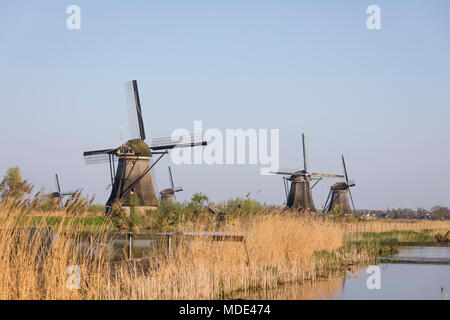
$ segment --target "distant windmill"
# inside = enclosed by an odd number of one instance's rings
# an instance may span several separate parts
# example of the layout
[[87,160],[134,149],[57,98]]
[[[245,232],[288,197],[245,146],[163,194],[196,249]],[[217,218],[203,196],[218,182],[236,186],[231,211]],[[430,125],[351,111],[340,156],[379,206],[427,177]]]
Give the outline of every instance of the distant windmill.
[[[299,171],[287,169],[288,170],[281,169],[277,171],[273,171],[270,173],[277,174],[288,175],[289,177],[283,177],[284,186],[287,200],[285,205],[290,208],[295,208],[301,211],[310,211],[315,212],[316,210],[311,191],[318,182],[324,178],[341,178],[345,176],[340,175],[316,173],[309,173],[308,171],[305,141],[305,136],[302,132],[302,141],[303,163],[304,169]],[[310,183],[313,180],[317,180],[311,187]]]
[[[84,152],[84,157],[87,164],[105,162],[109,162],[112,188],[111,194],[106,204],[107,212],[109,212],[114,203],[119,202],[127,210],[131,206],[136,206],[137,202],[141,208],[141,212],[146,209],[154,209],[157,205],[157,199],[151,173],[151,170],[162,157],[167,154],[169,149],[199,146],[203,146],[207,144],[199,137],[190,136],[188,137],[176,137],[153,139],[152,143],[149,147],[144,141],[146,138],[138,89],[136,79],[126,83],[127,99],[128,110],[132,135],[132,139],[123,144],[119,147],[115,148]],[[151,162],[151,157],[156,154],[160,155],[155,161]],[[115,163],[118,158],[117,171],[115,168]]]
[[[349,181],[345,162],[343,154],[342,156],[342,163],[344,171],[345,178],[345,182],[338,182],[331,186],[330,191],[328,196],[324,207],[324,211],[328,212],[332,212],[337,205],[342,209],[344,213],[350,213],[352,210],[356,212],[350,188],[355,186],[355,182],[352,180]],[[351,206],[349,205],[351,200]],[[349,201],[349,197],[350,197],[350,201]]]
[[53,199],[58,198],[60,201],[62,207],[63,205],[63,197],[68,196],[70,196],[74,194],[75,193],[70,191],[68,192],[61,192],[61,190],[58,176],[59,175],[55,174],[55,183],[56,189],[57,191],[52,193],[51,196]]
[[169,178],[171,187],[163,190],[160,192],[161,200],[162,201],[173,203],[176,201],[175,193],[178,192],[183,191],[183,189],[181,186],[175,187],[174,184],[172,172],[170,166],[168,167],[169,173]]

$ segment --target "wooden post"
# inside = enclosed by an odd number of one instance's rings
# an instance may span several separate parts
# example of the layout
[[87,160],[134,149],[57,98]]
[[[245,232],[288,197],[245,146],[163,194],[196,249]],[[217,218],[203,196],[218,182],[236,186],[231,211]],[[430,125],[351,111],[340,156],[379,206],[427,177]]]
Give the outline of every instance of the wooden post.
[[133,241],[133,234],[131,233],[127,233],[127,239],[128,249],[128,253],[127,257],[128,259],[132,259],[132,255]]
[[168,255],[172,254],[171,253],[171,235],[170,233],[167,237],[167,243]]

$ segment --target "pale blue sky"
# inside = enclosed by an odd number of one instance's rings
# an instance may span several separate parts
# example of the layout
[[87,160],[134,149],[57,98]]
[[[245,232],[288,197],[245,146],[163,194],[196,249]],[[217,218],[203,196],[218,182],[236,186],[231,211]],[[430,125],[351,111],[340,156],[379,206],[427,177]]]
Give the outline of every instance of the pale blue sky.
[[[423,1],[391,0],[387,1],[91,1],[1,1],[0,6],[0,143],[5,153],[0,159],[0,172],[19,164],[24,175],[37,185],[53,190],[53,173],[59,173],[63,189],[82,188],[102,202],[106,199],[109,176],[107,165],[85,166],[82,151],[117,146],[120,141],[120,119],[128,124],[124,81],[138,79],[146,131],[149,138],[169,136],[174,128],[193,128],[193,120],[203,120],[204,128],[279,128],[281,139],[281,167],[300,167],[300,132],[305,132],[309,138],[309,158],[312,171],[341,173],[340,154],[345,153],[350,176],[358,183],[353,192],[357,208],[430,207],[437,204],[450,206],[450,4],[447,0]],[[281,176],[259,176],[259,166],[182,166],[173,166],[176,184],[184,185],[185,191],[177,195],[179,200],[187,199],[196,191],[204,192],[217,201],[251,192],[259,201],[280,204],[285,200]],[[382,31],[369,31],[366,27],[366,8],[372,4],[381,6]],[[71,31],[66,28],[66,8],[72,4],[81,6],[81,31]],[[156,170],[156,182],[160,190],[168,186],[167,164],[165,160]],[[319,184],[314,193],[317,207],[323,206],[331,181]]]

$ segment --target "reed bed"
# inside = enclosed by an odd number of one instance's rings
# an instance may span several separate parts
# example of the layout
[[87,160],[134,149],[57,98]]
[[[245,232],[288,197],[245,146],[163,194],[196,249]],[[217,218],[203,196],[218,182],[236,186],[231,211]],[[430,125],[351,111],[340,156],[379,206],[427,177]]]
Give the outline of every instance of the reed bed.
[[[359,247],[342,249],[349,246],[344,241],[348,226],[344,224],[323,218],[316,218],[310,215],[274,210],[273,214],[255,215],[244,219],[236,218],[230,223],[211,224],[186,221],[178,226],[179,231],[222,231],[228,234],[246,234],[245,246],[240,242],[210,242],[198,240],[190,241],[181,240],[174,244],[172,253],[153,259],[146,267],[133,263],[110,263],[110,254],[106,238],[110,225],[106,223],[99,227],[88,245],[80,236],[83,226],[71,217],[59,219],[57,224],[52,223],[55,238],[48,242],[47,222],[54,212],[45,213],[37,222],[34,228],[23,227],[23,211],[9,207],[0,207],[0,217],[2,224],[0,231],[0,299],[221,299],[247,297],[256,292],[262,295],[270,295],[271,289],[281,288],[284,284],[313,281],[328,275],[330,268],[347,268],[358,263],[368,262],[371,258],[369,251]],[[423,222],[408,223],[408,229],[434,228],[439,229],[448,228],[448,222],[427,221]],[[400,228],[397,223],[384,222],[366,222],[381,231]],[[72,288],[69,282],[74,275],[70,273],[70,266],[76,266],[80,272],[79,288]]]
[[415,231],[427,230],[440,231],[450,230],[450,220],[368,220],[357,222],[344,224],[343,227],[346,234],[352,233],[375,232],[388,232],[397,230],[398,231],[404,230]]
[[[175,243],[171,252],[150,260],[144,265],[132,262],[110,263],[111,254],[107,234],[118,227],[108,218],[95,219],[99,212],[92,213],[88,210],[94,200],[82,198],[80,190],[62,207],[60,201],[39,193],[30,199],[32,186],[25,181],[15,185],[4,179],[0,185],[0,299],[221,299],[245,297],[257,292],[267,297],[274,288],[281,288],[284,284],[316,280],[329,275],[331,269],[341,270],[350,268],[356,264],[368,262],[379,249],[373,242],[361,241],[346,242],[348,235],[396,230],[449,230],[449,221],[369,221],[347,224],[326,217],[271,208],[256,214],[252,202],[248,200],[234,204],[236,208],[230,216],[219,220],[197,205],[183,207],[177,212],[170,207],[162,208],[156,220],[158,226],[183,231],[221,231],[230,234],[245,234],[245,244],[238,242],[213,242],[181,240]],[[95,234],[88,243],[80,235],[85,230],[87,220]]]
[[303,281],[314,277],[316,267],[313,257],[315,251],[321,250],[334,251],[342,245],[342,230],[340,226],[332,222],[316,220],[311,218],[285,215],[258,217],[244,225],[239,224],[226,228],[226,232],[249,234],[246,243],[250,259],[248,265],[244,246],[240,243],[209,243],[201,241],[191,242],[187,251],[181,244],[175,255],[164,262],[156,272],[145,274],[136,273],[134,268],[129,272],[120,269],[114,276],[118,281],[111,284],[104,298],[113,299],[219,299],[239,295],[244,295],[256,290],[265,291],[285,283]]
[[[181,242],[176,245],[172,254],[155,260],[150,268],[141,268],[137,265],[123,264],[112,264],[108,262],[108,252],[105,237],[107,231],[99,231],[90,244],[90,249],[95,248],[95,255],[86,254],[86,247],[82,248],[79,236],[80,226],[70,221],[66,224],[63,220],[57,227],[53,226],[56,237],[47,247],[46,219],[42,219],[36,228],[25,228],[17,223],[17,213],[0,210],[2,225],[0,232],[0,249],[3,254],[0,258],[0,299],[203,299],[226,298],[236,293],[244,294],[256,289],[267,290],[283,283],[300,281],[313,278],[316,267],[313,257],[315,251],[321,250],[334,251],[342,245],[343,234],[341,226],[333,222],[315,219],[304,216],[285,214],[258,216],[244,222],[235,221],[233,225],[224,225],[219,229],[228,233],[248,234],[246,244],[250,260],[249,265],[243,243],[193,241],[186,243]],[[73,289],[68,286],[71,276],[68,272],[71,265],[80,269],[80,289]],[[187,224],[184,229],[191,231],[200,231]]]
[[[99,292],[102,275],[102,270],[108,255],[100,249],[95,258],[91,255],[85,254],[80,245],[81,241],[78,234],[80,226],[71,222],[67,224],[62,221],[56,229],[49,228],[45,223],[46,219],[42,219],[39,225],[32,227],[24,227],[18,224],[17,216],[9,210],[7,215],[1,215],[2,221],[0,232],[0,249],[2,253],[0,257],[0,299],[78,299],[84,296],[87,298],[89,294]],[[85,277],[82,277],[80,283],[82,290],[69,290],[68,286],[70,266],[76,266]],[[93,242],[94,243],[104,236],[104,232],[99,231]],[[70,230],[69,235],[63,230]]]

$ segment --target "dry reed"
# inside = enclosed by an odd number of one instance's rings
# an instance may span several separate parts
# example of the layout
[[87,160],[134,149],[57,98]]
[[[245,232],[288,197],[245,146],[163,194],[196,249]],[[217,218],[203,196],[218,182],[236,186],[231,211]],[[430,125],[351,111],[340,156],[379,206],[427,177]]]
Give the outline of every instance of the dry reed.
[[[342,245],[342,229],[335,223],[290,215],[260,216],[244,223],[237,221],[231,226],[224,226],[221,230],[231,233],[244,233],[248,235],[246,243],[250,259],[248,264],[244,243],[192,241],[188,243],[179,243],[173,255],[162,258],[155,263],[155,267],[148,270],[127,265],[117,265],[113,268],[109,262],[105,242],[105,232],[100,231],[90,245],[97,250],[95,258],[82,250],[82,239],[77,235],[81,228],[70,221],[62,221],[54,230],[57,239],[48,250],[43,247],[45,232],[34,232],[18,225],[17,215],[9,210],[7,214],[0,210],[3,225],[0,231],[0,249],[3,254],[0,258],[0,299],[202,299],[225,298],[236,292],[246,293],[253,289],[265,290],[276,286],[281,283],[299,281],[313,277],[315,267],[312,257],[316,250],[333,250]],[[67,283],[69,276],[66,269],[72,265],[78,266],[81,272],[81,288],[77,290],[69,289]],[[37,230],[45,230],[45,219],[41,219]]]
[[[81,227],[70,219],[62,221],[54,227],[56,241],[46,250],[45,233],[34,230],[45,230],[45,219],[41,219],[37,229],[22,228],[18,222],[20,213],[10,209],[3,211],[0,205],[0,217],[2,221],[0,232],[0,299],[216,299],[247,296],[256,291],[263,295],[283,284],[317,279],[322,273],[324,266],[330,262],[318,260],[314,254],[320,251],[335,252],[336,264],[360,262],[366,256],[360,252],[341,253],[335,250],[343,245],[344,227],[338,223],[305,215],[276,212],[272,215],[259,215],[243,220],[235,219],[231,225],[223,225],[217,230],[232,234],[245,234],[250,263],[248,264],[245,245],[239,242],[180,241],[175,245],[173,254],[155,259],[150,267],[144,268],[131,264],[109,264],[105,229],[100,229],[86,250],[79,234]],[[70,289],[67,285],[68,277],[67,268],[73,265],[79,266],[81,278],[80,289]],[[447,228],[447,222],[430,222],[409,224],[409,227],[424,227]],[[191,224],[185,224],[179,228],[185,231],[206,231],[201,227],[195,227]],[[383,225],[380,231],[388,229]],[[95,255],[87,254],[94,251]]]

